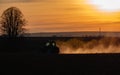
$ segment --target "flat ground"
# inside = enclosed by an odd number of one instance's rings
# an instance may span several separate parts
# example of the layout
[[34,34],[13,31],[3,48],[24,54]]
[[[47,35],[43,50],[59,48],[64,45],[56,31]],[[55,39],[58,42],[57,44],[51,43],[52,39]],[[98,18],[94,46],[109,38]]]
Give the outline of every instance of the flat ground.
[[[1,72],[4,74],[8,73],[11,74],[19,75],[24,74],[31,74],[36,75],[34,74],[43,75],[41,74],[46,75],[44,74],[51,75],[77,75],[75,74],[82,75],[115,75],[120,74],[120,54],[83,54],[71,55],[73,54],[65,55],[61,54],[41,55],[37,55],[37,56],[33,54],[33,51],[37,49],[39,50],[40,45],[42,45],[41,42],[45,42],[45,40],[53,40],[60,39],[55,37],[53,38],[34,38],[36,39],[31,38],[27,38],[21,39],[19,38],[20,41],[14,39],[10,40],[6,39],[0,39],[0,47],[1,45],[0,52],[0,59],[1,65],[0,63]],[[71,37],[67,38],[61,38],[62,41],[63,40],[67,40],[71,38]],[[85,41],[92,40],[90,39],[84,38]],[[95,39],[100,39],[98,38],[97,38]]]
[[25,53],[0,53],[0,57],[1,65],[0,63],[1,72],[5,74],[7,73],[12,74],[35,74],[33,75],[37,74],[42,75],[40,74],[46,75],[44,74],[55,75],[77,75],[75,74],[82,75],[115,75],[119,73],[120,67],[120,54],[91,54],[73,55],[43,55],[35,56],[31,54]]

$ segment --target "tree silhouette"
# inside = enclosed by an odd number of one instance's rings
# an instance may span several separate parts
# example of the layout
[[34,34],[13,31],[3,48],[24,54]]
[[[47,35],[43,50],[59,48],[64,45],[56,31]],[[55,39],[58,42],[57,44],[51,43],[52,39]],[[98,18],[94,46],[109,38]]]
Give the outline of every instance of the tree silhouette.
[[1,22],[0,20],[2,34],[7,36],[8,37],[18,37],[22,35],[25,31],[26,30],[22,27],[26,24],[26,21],[23,17],[23,15],[21,11],[17,8],[15,7],[11,7],[7,9],[3,12],[3,13],[1,17]]

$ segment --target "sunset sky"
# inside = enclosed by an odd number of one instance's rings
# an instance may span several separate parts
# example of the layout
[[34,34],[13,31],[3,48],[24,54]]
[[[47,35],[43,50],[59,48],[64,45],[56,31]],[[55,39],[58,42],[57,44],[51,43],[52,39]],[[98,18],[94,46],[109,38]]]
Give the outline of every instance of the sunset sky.
[[12,6],[19,8],[22,12],[27,21],[26,27],[25,27],[30,33],[43,32],[65,32],[82,31],[98,31],[100,27],[102,30],[103,31],[120,31],[120,0],[0,0],[0,16],[3,12],[3,11]]

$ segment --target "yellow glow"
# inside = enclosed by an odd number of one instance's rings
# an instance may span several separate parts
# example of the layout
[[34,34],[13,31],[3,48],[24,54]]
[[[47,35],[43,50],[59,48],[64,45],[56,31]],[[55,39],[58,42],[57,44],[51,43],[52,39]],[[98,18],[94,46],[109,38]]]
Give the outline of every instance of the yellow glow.
[[[52,1],[44,0],[46,1],[30,2],[25,2],[19,3],[21,2],[15,3],[0,3],[0,16],[4,10],[12,6],[18,7],[23,13],[25,17],[28,22],[26,26],[29,32],[62,32],[81,31],[98,31],[100,26],[102,29],[102,31],[120,31],[120,10],[119,12],[120,5],[118,5],[120,2],[119,0],[101,0],[50,0]],[[106,5],[102,4],[105,1],[105,4],[108,2],[106,1],[110,1],[108,5]],[[112,2],[114,6],[111,8],[110,3],[111,2]],[[110,6],[109,8],[107,8],[108,6]],[[106,7],[105,9],[102,8],[105,7]],[[107,12],[105,12],[106,10],[107,9]],[[116,3],[114,2],[116,1]],[[116,5],[118,6],[115,6]],[[109,11],[111,12],[108,12]]]
[[107,11],[112,12],[120,10],[120,0],[89,0],[88,3],[92,4],[96,6],[97,6],[97,8],[103,11]]

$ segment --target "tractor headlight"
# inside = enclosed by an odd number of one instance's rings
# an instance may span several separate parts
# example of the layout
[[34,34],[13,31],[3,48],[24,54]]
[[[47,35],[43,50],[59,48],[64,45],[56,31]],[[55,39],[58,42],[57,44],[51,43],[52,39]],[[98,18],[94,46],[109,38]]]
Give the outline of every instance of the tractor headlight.
[[48,42],[47,41],[46,46],[49,46],[51,44]]
[[53,46],[55,46],[55,43],[52,43]]

